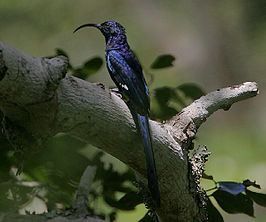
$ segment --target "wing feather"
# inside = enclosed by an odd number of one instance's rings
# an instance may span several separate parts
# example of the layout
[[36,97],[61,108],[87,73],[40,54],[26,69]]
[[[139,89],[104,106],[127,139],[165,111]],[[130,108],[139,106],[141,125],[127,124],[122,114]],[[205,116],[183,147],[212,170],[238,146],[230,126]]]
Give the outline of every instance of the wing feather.
[[115,50],[107,52],[106,58],[107,62],[107,67],[111,77],[117,86],[119,90],[127,96],[136,109],[137,112],[141,114],[149,114],[150,104],[147,84],[144,79],[141,67],[134,66],[134,62],[133,60],[135,57],[131,59],[127,58],[121,53]]

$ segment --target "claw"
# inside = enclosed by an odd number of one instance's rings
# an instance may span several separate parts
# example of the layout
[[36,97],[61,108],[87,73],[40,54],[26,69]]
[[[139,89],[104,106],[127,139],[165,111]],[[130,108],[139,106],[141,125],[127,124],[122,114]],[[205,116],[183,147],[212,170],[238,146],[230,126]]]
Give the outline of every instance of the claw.
[[112,93],[116,94],[118,97],[122,99],[123,97],[122,93],[120,92],[118,88],[114,88],[110,89]]

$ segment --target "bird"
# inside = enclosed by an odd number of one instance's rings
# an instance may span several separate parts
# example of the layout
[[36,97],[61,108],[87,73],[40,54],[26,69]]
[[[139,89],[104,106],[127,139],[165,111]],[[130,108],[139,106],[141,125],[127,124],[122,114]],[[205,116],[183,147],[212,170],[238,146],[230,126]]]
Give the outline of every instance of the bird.
[[131,49],[127,41],[126,30],[122,25],[115,21],[107,21],[100,24],[89,23],[81,25],[74,30],[74,33],[84,27],[94,27],[101,31],[105,38],[106,44],[105,52],[106,66],[111,78],[116,85],[119,91],[122,95],[127,105],[130,110],[143,143],[146,162],[148,185],[152,198],[158,207],[160,207],[160,195],[153,150],[149,123],[150,109],[150,99],[148,86],[145,80],[140,62],[138,60]]

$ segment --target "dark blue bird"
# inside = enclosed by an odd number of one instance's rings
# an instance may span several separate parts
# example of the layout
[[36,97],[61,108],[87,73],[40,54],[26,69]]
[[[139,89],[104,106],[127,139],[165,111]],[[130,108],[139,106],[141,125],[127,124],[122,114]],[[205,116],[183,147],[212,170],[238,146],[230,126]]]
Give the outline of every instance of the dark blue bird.
[[143,142],[146,159],[146,163],[148,179],[148,186],[151,192],[153,198],[159,207],[160,205],[160,195],[159,191],[156,171],[149,126],[150,99],[148,87],[144,77],[140,63],[131,50],[127,40],[124,27],[115,21],[108,21],[101,24],[85,24],[78,27],[74,32],[84,27],[95,27],[99,29],[105,37],[106,43],[105,56],[106,58],[107,68],[112,79],[125,99],[126,103],[131,111],[139,132],[140,132]]

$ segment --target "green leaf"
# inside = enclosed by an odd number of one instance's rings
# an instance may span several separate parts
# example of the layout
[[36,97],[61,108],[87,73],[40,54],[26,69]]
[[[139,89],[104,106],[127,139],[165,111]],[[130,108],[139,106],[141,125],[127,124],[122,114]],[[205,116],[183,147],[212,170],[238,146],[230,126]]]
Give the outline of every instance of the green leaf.
[[243,183],[246,187],[252,186],[256,188],[261,189],[260,185],[255,183],[257,182],[255,181],[251,181],[248,179],[246,180],[244,180]]
[[127,172],[122,174],[118,172],[113,170],[113,168],[112,164],[110,164],[108,169],[101,169],[101,171],[98,170],[98,175],[96,176],[101,176],[101,180],[103,180],[103,187],[105,191],[117,191],[127,193],[132,191],[133,190],[126,186],[125,187],[124,182],[130,180],[131,178],[131,174],[127,173]]
[[159,69],[173,66],[173,64],[172,64],[175,59],[175,57],[171,55],[167,54],[163,55],[158,56],[152,64],[151,67],[153,69]]
[[143,201],[141,196],[135,192],[131,192],[126,194],[119,200],[119,203],[125,206],[129,209],[133,209],[132,210],[138,205],[142,203]]
[[254,192],[249,190],[246,190],[246,194],[255,202],[259,205],[266,207],[266,194]]
[[114,211],[110,213],[109,216],[110,222],[116,221],[115,220],[116,218],[116,214],[118,214]]
[[203,172],[202,178],[209,180],[213,180],[213,176],[211,175],[207,175],[207,174]]
[[131,207],[133,206],[128,206],[118,201],[115,197],[114,192],[110,191],[103,193],[103,197],[106,203],[112,207],[115,208],[122,210],[133,210],[135,209]]
[[187,97],[189,97],[193,99],[194,100],[198,99],[202,96],[205,95],[204,91],[197,85],[193,83],[187,83],[183,84],[177,87],[177,89],[181,90],[185,95]]
[[90,75],[96,73],[101,67],[103,63],[103,61],[100,57],[96,57],[92,59],[87,61],[84,65],[82,69],[85,68],[88,73],[88,75]]
[[163,87],[155,89],[155,91],[154,96],[159,106],[158,113],[157,112],[155,116],[153,112],[152,115],[152,117],[157,119],[164,120],[169,119],[173,116],[178,113],[178,110],[174,108],[169,106],[168,104],[170,100],[176,97],[176,94],[175,89],[168,87]]
[[62,55],[68,58],[69,58],[69,57],[65,51],[59,48],[57,48],[55,49],[57,57],[58,55]]
[[82,67],[74,69],[74,76],[79,77],[77,78],[85,79],[90,75],[95,74],[101,67],[103,63],[103,61],[100,57],[96,57],[92,59],[91,59],[84,63],[84,65]]
[[155,97],[159,104],[167,104],[167,103],[170,99],[174,97],[175,91],[173,88],[167,87],[163,87],[155,89]]
[[219,189],[230,193],[234,195],[236,195],[240,193],[245,191],[246,190],[246,186],[244,184],[235,182],[227,181],[220,181],[219,183],[218,181],[219,187],[220,185]]
[[137,222],[154,222],[154,221],[153,217],[150,216],[150,212],[148,211],[142,219]]
[[244,213],[250,216],[254,217],[253,201],[246,195],[239,193],[238,195],[234,195],[225,191],[220,190],[216,190],[212,195],[216,200],[222,209],[228,213],[234,214],[235,213]]
[[44,57],[50,59],[55,57],[56,56],[64,56],[68,58],[68,64],[67,71],[72,70],[73,70],[73,66],[71,65],[70,60],[68,55],[64,50],[60,48],[56,48],[55,51],[55,55],[49,56]]
[[222,222],[224,221],[222,216],[212,203],[208,197],[207,204],[208,218],[208,222]]

